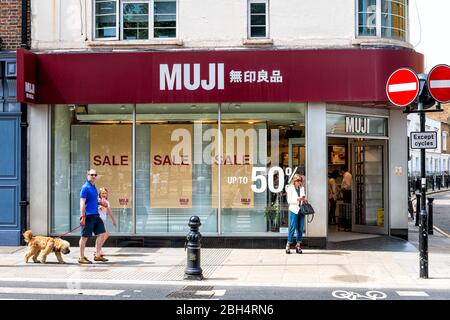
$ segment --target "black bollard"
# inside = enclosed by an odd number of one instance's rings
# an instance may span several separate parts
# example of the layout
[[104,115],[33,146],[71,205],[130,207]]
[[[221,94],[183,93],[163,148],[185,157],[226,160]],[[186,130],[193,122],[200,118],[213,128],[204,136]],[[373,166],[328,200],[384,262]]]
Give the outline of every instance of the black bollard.
[[428,197],[428,233],[429,235],[433,235],[433,204],[434,198],[432,198]]
[[190,231],[187,236],[187,266],[186,266],[184,279],[191,280],[203,280],[202,268],[200,266],[200,258],[201,240],[202,236],[199,231],[199,227],[201,226],[200,218],[197,216],[192,216],[189,221],[188,226],[190,227]]
[[416,217],[415,226],[419,226],[420,216],[420,205],[421,195],[420,193],[416,193]]

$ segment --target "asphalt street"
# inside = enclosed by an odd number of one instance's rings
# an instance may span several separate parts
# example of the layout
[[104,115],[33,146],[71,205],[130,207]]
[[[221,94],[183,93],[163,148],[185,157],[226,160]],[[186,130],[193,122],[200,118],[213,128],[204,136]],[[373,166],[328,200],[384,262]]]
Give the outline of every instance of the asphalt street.
[[194,285],[153,285],[131,284],[111,284],[87,283],[79,284],[67,282],[17,282],[13,281],[5,282],[1,281],[0,286],[0,300],[128,300],[255,300],[261,301],[280,300],[345,300],[349,301],[362,300],[450,300],[450,291],[446,290],[426,289],[417,289],[349,288],[293,288],[266,286],[211,286],[204,282]]
[[433,203],[434,203],[433,208],[433,225],[439,228],[446,233],[450,235],[450,192],[445,192],[441,193],[438,193],[427,196],[427,197],[431,197],[435,199]]

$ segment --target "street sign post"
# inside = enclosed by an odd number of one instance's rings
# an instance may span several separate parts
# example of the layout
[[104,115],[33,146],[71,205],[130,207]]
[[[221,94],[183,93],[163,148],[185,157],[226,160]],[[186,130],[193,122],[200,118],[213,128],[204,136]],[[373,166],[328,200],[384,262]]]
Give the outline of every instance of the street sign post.
[[397,106],[402,107],[406,106],[412,103],[416,98],[418,94],[419,90],[419,80],[416,74],[411,70],[406,68],[402,68],[395,71],[390,75],[386,84],[386,93],[388,98],[390,102]]
[[410,145],[411,149],[436,149],[437,147],[437,132],[433,131],[426,131],[424,132],[411,132],[410,135]]
[[[421,149],[421,195],[422,199],[426,199],[426,179],[425,156],[425,149],[433,144],[434,140],[432,134],[425,132],[425,108],[424,104],[428,104],[424,90],[428,90],[425,85],[426,78],[422,74],[420,80],[416,73],[409,69],[403,68],[393,72],[388,79],[386,85],[386,93],[389,100],[392,104],[400,107],[404,107],[408,106],[405,112],[411,112],[411,104],[416,103],[420,116],[420,132],[415,132],[416,136],[412,132],[411,139],[411,145],[415,144],[417,149]],[[428,245],[427,214],[425,205],[425,201],[421,201],[420,211],[419,236],[420,266],[420,278],[428,278]],[[416,100],[420,90],[422,94]]]
[[430,71],[427,82],[430,94],[437,101],[442,103],[446,103],[450,102],[450,66],[443,64],[436,66]]

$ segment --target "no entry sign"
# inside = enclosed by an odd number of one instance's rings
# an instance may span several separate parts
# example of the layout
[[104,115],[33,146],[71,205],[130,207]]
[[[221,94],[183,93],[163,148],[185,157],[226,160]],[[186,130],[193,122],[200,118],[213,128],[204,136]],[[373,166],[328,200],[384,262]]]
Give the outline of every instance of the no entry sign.
[[443,64],[434,67],[430,72],[428,76],[428,88],[431,95],[435,100],[444,103],[450,102],[450,66]]
[[402,68],[394,71],[388,79],[386,86],[386,93],[388,98],[390,102],[397,106],[403,107],[408,105],[414,101],[417,96],[419,89],[419,81],[417,76],[411,69]]

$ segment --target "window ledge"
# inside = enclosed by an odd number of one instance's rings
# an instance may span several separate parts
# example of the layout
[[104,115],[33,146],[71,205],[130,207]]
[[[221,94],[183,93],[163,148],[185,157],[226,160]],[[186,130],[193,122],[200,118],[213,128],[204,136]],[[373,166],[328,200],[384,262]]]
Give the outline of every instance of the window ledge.
[[126,48],[135,47],[144,47],[167,46],[183,46],[184,44],[182,40],[176,39],[172,39],[168,40],[144,40],[140,41],[124,40],[92,40],[87,42],[88,47],[122,47]]
[[352,45],[358,45],[362,47],[365,46],[398,46],[407,48],[412,49],[414,48],[411,44],[405,41],[391,39],[383,38],[357,38],[352,40]]
[[242,44],[245,45],[273,45],[273,39],[243,39]]

